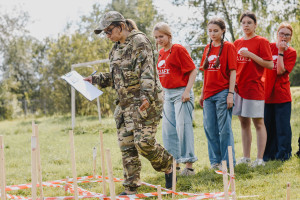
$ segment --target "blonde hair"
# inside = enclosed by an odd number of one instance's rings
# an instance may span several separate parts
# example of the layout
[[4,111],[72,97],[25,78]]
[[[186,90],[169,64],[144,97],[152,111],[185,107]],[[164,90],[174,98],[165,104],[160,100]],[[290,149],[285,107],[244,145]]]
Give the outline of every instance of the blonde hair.
[[279,32],[282,28],[286,28],[290,30],[291,32],[291,38],[293,34],[293,29],[291,25],[290,24],[286,22],[282,22],[279,26],[277,30],[277,36]]
[[[153,34],[154,36],[154,31],[158,31],[168,36],[172,39],[172,33],[170,27],[167,23],[163,22],[160,22],[156,24],[153,29]],[[156,41],[156,48],[158,51],[158,44]]]

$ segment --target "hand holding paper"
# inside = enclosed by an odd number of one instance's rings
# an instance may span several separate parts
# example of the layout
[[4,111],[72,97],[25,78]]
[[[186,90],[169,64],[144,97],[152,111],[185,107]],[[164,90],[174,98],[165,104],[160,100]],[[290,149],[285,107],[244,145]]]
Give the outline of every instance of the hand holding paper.
[[75,71],[72,71],[60,77],[66,81],[73,87],[89,100],[91,101],[93,100],[102,94],[103,92],[91,84],[88,80],[86,81],[84,80],[90,77],[88,77],[84,79],[80,74]]

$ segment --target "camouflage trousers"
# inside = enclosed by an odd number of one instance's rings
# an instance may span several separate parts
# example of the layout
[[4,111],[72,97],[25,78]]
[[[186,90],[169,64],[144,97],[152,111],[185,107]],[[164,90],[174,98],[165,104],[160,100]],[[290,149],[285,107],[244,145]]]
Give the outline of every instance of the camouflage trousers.
[[118,129],[118,140],[120,149],[122,153],[122,157],[124,174],[124,181],[123,185],[126,190],[135,191],[140,185],[140,179],[141,163],[139,158],[139,154],[140,154],[149,160],[151,164],[156,171],[164,172],[170,169],[172,164],[173,159],[172,155],[167,152],[160,144],[156,143],[155,135],[157,130],[157,125],[155,124],[150,125],[141,127],[128,132],[125,127],[123,122]]

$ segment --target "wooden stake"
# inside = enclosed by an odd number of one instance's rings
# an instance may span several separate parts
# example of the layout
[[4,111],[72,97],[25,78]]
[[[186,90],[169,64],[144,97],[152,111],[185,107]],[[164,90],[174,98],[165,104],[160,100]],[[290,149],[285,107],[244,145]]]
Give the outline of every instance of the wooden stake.
[[43,194],[42,177],[42,169],[41,165],[40,150],[39,140],[38,125],[34,124],[34,136],[36,136],[37,140],[37,147],[36,151],[37,159],[37,168],[38,178],[40,193],[40,199],[43,199]]
[[32,200],[36,200],[37,196],[37,175],[37,155],[36,151],[37,147],[37,140],[36,136],[32,136],[31,139],[31,171],[31,176],[32,190],[31,188],[32,194]]
[[116,200],[115,189],[115,187],[113,177],[113,172],[111,159],[110,150],[108,149],[106,149],[107,165],[108,169],[109,185],[110,192],[110,196],[112,200]]
[[173,159],[173,164],[172,171],[173,169],[172,184],[172,191],[175,193],[172,193],[172,199],[175,199],[176,183],[176,161],[177,160]]
[[4,140],[2,135],[0,135],[0,184],[1,188],[0,186],[1,192],[1,200],[6,200],[6,192],[5,190],[6,186],[5,169],[5,164],[4,147],[5,149],[4,144]]
[[158,185],[157,188],[158,200],[162,200],[161,187],[161,185]]
[[288,181],[287,186],[287,194],[286,199],[289,200],[290,200],[290,183]]
[[228,189],[228,179],[227,175],[228,177],[227,172],[227,164],[226,160],[223,160],[222,163],[223,180],[224,188],[224,198],[225,200],[229,200]]
[[78,200],[78,193],[77,176],[76,168],[75,155],[74,138],[73,134],[73,130],[71,130],[69,131],[70,143],[70,147],[72,168],[73,179],[74,191],[74,196],[75,200]]
[[105,170],[105,163],[104,150],[103,135],[102,131],[99,131],[100,137],[100,147],[101,159],[101,163],[102,177],[102,181],[103,179],[102,185],[103,187],[102,186],[103,194],[106,195],[107,195],[106,188]]
[[228,151],[229,161],[230,173],[230,177],[234,177],[229,179],[231,180],[231,184],[232,198],[234,200],[236,200],[236,189],[235,185],[234,172],[233,155],[232,150],[232,146],[228,146]]
[[93,149],[93,175],[94,179],[98,178],[96,176],[96,162],[97,150],[95,146]]

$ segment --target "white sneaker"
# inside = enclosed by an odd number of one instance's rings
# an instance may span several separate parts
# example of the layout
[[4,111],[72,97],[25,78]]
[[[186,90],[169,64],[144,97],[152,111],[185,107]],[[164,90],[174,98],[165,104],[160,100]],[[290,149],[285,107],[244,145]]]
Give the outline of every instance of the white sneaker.
[[242,159],[241,157],[237,163],[237,165],[242,164],[250,164],[251,163],[251,159],[250,158],[242,157]]
[[195,175],[194,169],[188,168],[186,168],[179,174],[183,176],[188,176]]
[[211,165],[210,169],[215,170],[222,170],[222,166],[221,163],[215,163]]
[[256,159],[251,165],[251,167],[264,166],[265,166],[265,161],[264,163],[263,159]]

